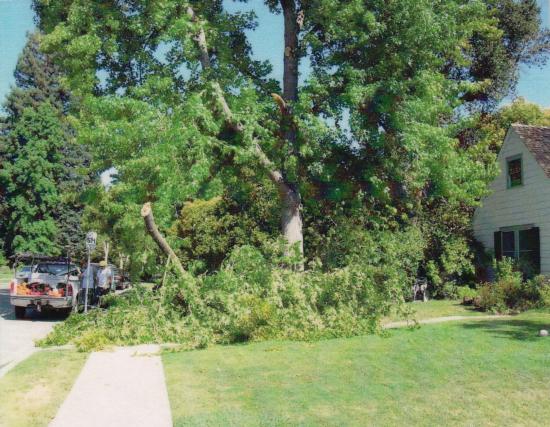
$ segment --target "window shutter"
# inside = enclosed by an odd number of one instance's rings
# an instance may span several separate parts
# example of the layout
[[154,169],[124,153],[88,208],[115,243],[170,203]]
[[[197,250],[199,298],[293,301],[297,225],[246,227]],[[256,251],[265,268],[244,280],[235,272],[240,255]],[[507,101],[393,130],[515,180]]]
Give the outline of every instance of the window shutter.
[[494,232],[494,247],[495,257],[498,261],[502,259],[502,232],[500,231],[496,231],[498,232]]
[[541,270],[540,246],[540,227],[534,227],[529,230],[529,245],[531,250],[533,250],[532,254],[532,260],[535,271],[536,274],[540,274]]

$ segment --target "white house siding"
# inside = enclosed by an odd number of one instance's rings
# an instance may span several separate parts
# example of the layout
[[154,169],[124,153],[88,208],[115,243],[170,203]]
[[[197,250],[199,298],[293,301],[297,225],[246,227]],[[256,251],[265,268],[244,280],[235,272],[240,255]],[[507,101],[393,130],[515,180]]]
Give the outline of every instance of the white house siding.
[[[503,227],[532,224],[540,229],[540,240],[541,274],[550,274],[550,181],[533,156],[514,130],[510,128],[498,157],[498,161],[501,171],[499,175],[490,186],[491,194],[482,200],[482,206],[478,207],[474,215],[473,224],[474,235],[487,249],[494,250],[494,232]],[[523,186],[507,188],[507,170],[506,159],[519,154],[522,156]]]

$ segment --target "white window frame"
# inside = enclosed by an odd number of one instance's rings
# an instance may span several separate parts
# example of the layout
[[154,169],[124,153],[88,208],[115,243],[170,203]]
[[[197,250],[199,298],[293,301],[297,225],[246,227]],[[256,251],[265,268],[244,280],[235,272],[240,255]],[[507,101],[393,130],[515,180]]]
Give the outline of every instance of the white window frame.
[[535,227],[534,224],[530,224],[526,225],[516,226],[505,227],[501,227],[499,230],[501,233],[500,237],[501,241],[501,253],[504,258],[504,232],[514,232],[514,260],[519,260],[520,256],[519,239],[519,232],[521,231],[528,230]]

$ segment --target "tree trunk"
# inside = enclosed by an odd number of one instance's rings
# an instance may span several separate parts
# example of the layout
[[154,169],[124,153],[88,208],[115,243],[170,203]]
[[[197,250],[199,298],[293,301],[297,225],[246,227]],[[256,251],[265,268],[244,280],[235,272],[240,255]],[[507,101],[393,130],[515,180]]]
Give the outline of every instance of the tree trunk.
[[299,60],[298,51],[298,40],[299,26],[297,21],[298,15],[294,0],[281,0],[281,5],[283,10],[284,20],[284,40],[285,44],[284,55],[283,93],[285,101],[296,101],[298,96],[298,64]]
[[107,264],[108,263],[108,259],[110,247],[110,243],[106,241],[103,241],[104,256],[104,260]]
[[[301,213],[301,202],[299,193],[289,187],[281,197],[282,201],[281,224],[282,232],[287,242],[286,255],[293,255],[292,251],[296,249],[293,247],[297,246],[298,252],[301,257],[303,254],[303,233]],[[303,263],[301,260],[298,264],[298,269],[303,271]]]
[[[281,0],[284,18],[284,40],[285,44],[284,55],[283,96],[286,104],[286,108],[282,116],[281,124],[283,136],[292,149],[296,148],[297,136],[297,130],[292,115],[292,103],[298,100],[298,76],[299,56],[298,35],[300,31],[300,26],[298,19],[299,14],[296,8],[295,0]],[[288,244],[285,255],[291,255],[291,248],[297,245],[300,255],[303,256],[303,227],[301,213],[301,197],[297,184],[286,182],[286,191],[280,191],[282,205],[281,220],[282,233]],[[298,268],[303,271],[303,263],[299,263]]]

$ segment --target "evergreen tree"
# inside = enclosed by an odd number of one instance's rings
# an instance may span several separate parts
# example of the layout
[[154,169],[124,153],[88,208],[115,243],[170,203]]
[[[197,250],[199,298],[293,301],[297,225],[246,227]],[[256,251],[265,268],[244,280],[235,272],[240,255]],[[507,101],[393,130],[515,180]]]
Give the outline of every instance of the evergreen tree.
[[46,101],[60,112],[67,112],[69,103],[69,93],[60,81],[61,72],[51,58],[40,50],[41,35],[37,32],[29,34],[25,45],[19,57],[14,73],[15,85],[7,96],[4,106],[8,122],[16,122],[20,117],[24,109],[31,107],[35,108]]
[[62,171],[61,148],[64,142],[64,133],[58,119],[56,110],[46,103],[42,103],[35,108],[24,108],[8,137],[8,144],[5,154],[7,158],[0,173],[1,186],[6,189],[6,208],[7,212],[6,223],[5,248],[8,254],[25,251],[29,251],[56,255],[60,254],[61,248],[56,244],[58,229],[53,213],[57,210],[60,202],[60,195],[56,184]]
[[61,73],[50,57],[40,50],[41,35],[37,33],[28,35],[28,40],[17,62],[15,73],[15,85],[7,97],[4,107],[6,114],[2,119],[0,137],[1,180],[0,209],[3,220],[0,226],[0,236],[6,254],[10,255],[17,251],[29,250],[54,254],[77,253],[82,250],[83,234],[79,225],[83,207],[79,196],[91,180],[86,171],[90,159],[84,148],[76,144],[73,133],[65,117],[69,108],[70,95],[61,82]]

